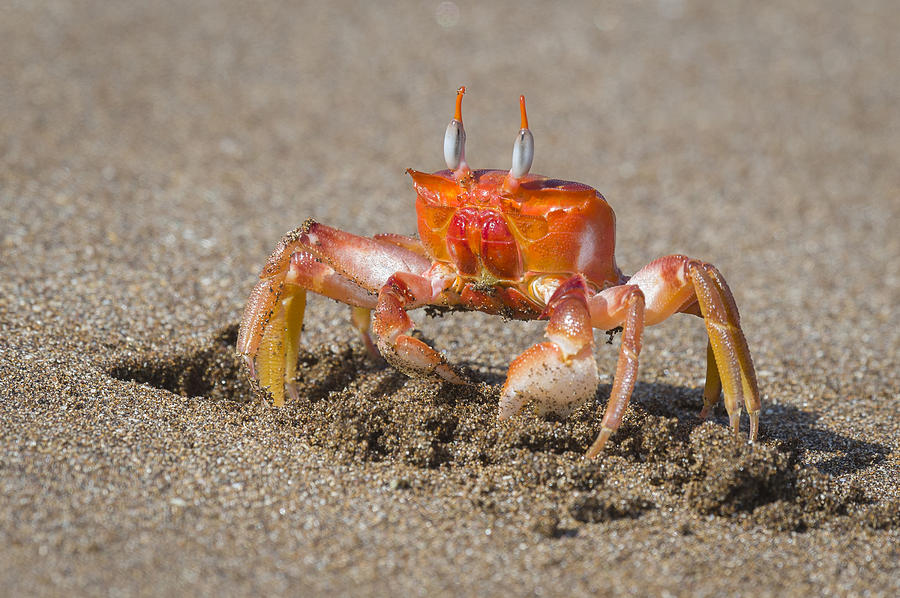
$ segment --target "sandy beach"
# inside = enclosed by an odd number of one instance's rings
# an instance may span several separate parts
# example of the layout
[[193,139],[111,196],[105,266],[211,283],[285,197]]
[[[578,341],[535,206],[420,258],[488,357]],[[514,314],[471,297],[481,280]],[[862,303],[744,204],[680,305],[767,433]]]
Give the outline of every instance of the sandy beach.
[[[0,596],[260,595],[895,596],[900,594],[900,127],[900,13],[893,2],[659,2],[542,4],[441,2],[388,4],[256,2],[2,2],[0,15]],[[358,234],[415,233],[414,191],[405,169],[442,170],[442,142],[458,85],[466,85],[467,160],[474,168],[507,168],[519,123],[518,96],[525,93],[536,147],[533,171],[597,187],[617,212],[617,264],[629,274],[661,255],[681,253],[716,264],[733,288],[757,369],[763,402],[759,443],[733,441],[721,404],[707,423],[700,420],[706,359],[705,330],[699,319],[680,315],[646,330],[634,399],[602,459],[584,461],[610,393],[620,339],[596,332],[599,391],[566,421],[545,421],[528,408],[508,422],[497,423],[497,399],[511,359],[543,338],[544,323],[508,321],[478,313],[411,314],[422,334],[479,385],[463,389],[414,379],[368,360],[344,305],[318,297],[309,299],[298,377],[300,399],[276,410],[254,391],[233,349],[243,306],[267,256],[283,233],[310,218]]]

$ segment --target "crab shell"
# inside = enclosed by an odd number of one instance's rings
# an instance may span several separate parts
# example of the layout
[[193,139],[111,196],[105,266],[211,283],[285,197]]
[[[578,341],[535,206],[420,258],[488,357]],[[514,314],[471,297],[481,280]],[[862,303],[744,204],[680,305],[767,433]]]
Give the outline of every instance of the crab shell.
[[592,286],[601,289],[621,282],[622,276],[615,263],[615,214],[601,194],[587,185],[536,175],[525,175],[512,190],[508,184],[508,170],[476,170],[458,182],[450,169],[430,174],[409,170],[417,192],[416,207],[419,238],[432,260],[452,265],[463,278],[493,284],[504,282],[518,286],[546,274],[565,277],[578,273],[584,275]]

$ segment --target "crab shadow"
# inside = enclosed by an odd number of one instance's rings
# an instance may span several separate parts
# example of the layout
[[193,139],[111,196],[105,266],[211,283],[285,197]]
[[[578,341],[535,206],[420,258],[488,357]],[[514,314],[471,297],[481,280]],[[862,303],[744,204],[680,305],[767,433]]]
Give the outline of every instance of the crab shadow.
[[[818,425],[821,416],[814,412],[805,411],[791,405],[763,405],[763,411],[760,421],[760,441],[775,440],[795,446],[803,452],[814,456],[810,463],[822,473],[834,476],[849,474],[884,461],[891,451],[887,445],[852,438]],[[645,383],[637,382],[632,401],[637,403],[651,415],[676,418],[691,430],[704,422],[697,415],[702,404],[703,389],[699,387],[687,387],[658,383]],[[728,426],[728,418],[721,400],[713,410],[710,419],[724,426]],[[749,434],[749,422],[746,415],[742,418],[742,434]],[[817,453],[828,454],[820,460],[814,460]],[[605,403],[608,392],[600,395]]]
[[816,413],[802,410],[790,405],[773,405],[765,408],[765,417],[761,425],[765,426],[765,437],[772,438],[785,442],[797,442],[802,449],[811,453],[823,453],[823,459],[812,461],[812,465],[822,473],[832,476],[839,476],[855,472],[883,462],[891,452],[891,448],[883,444],[855,439],[816,425],[821,416]]

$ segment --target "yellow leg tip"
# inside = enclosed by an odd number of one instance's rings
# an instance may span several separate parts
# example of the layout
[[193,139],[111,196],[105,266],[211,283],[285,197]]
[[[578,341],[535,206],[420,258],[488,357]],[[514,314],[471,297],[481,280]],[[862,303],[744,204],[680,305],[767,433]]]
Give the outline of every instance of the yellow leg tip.
[[750,429],[749,440],[751,443],[756,441],[758,436],[759,422],[759,410],[749,412],[750,422]]
[[729,422],[735,437],[740,437],[740,428],[741,410],[737,410],[736,412],[729,414]]

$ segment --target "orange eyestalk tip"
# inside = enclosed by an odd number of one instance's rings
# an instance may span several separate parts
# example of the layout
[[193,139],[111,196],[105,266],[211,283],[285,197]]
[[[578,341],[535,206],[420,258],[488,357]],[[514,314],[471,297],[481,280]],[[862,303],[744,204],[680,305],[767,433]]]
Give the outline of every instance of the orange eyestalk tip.
[[520,129],[528,129],[528,123],[525,104],[525,96],[521,94],[519,99],[520,103],[521,123]]
[[461,122],[462,118],[461,110],[463,95],[465,94],[466,90],[465,86],[460,86],[457,91],[456,107],[455,110],[454,119]]

